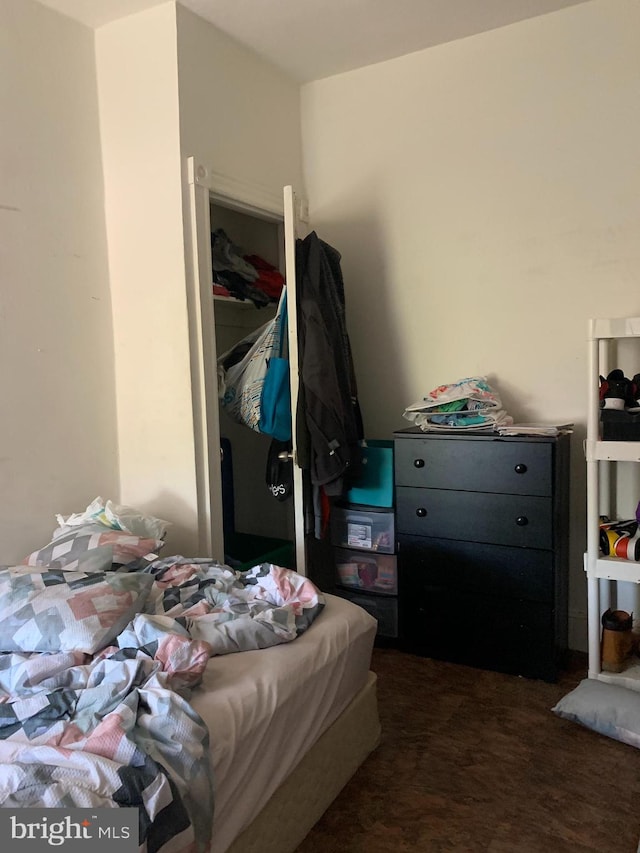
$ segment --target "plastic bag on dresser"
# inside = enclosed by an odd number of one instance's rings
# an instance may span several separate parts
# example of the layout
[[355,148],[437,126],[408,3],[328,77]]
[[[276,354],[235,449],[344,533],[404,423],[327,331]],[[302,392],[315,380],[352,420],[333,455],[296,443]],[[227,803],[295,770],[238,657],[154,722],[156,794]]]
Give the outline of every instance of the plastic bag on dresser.
[[502,407],[499,395],[487,382],[485,377],[469,377],[450,384],[441,385],[429,392],[422,400],[407,407],[402,416],[418,426],[424,431],[477,430],[493,431],[499,425],[513,424],[513,419]]

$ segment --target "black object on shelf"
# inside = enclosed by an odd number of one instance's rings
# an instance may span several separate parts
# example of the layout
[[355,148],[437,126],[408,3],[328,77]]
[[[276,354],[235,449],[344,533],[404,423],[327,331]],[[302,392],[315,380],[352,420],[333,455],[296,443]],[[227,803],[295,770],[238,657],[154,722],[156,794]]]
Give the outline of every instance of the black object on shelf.
[[625,410],[601,409],[600,416],[602,427],[601,432],[603,440],[618,441],[640,441],[640,412],[632,412]]

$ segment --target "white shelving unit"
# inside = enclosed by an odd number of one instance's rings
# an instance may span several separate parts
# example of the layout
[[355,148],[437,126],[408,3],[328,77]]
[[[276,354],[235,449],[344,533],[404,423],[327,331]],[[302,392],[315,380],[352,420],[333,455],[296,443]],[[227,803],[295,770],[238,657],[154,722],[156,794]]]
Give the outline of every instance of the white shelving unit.
[[616,684],[640,691],[640,659],[618,675],[601,671],[601,656],[600,645],[602,613],[611,605],[612,582],[640,583],[640,563],[632,561],[601,556],[599,548],[599,518],[609,501],[612,486],[611,465],[618,462],[640,463],[640,442],[618,441],[604,441],[600,439],[599,376],[609,373],[609,349],[612,342],[627,338],[640,338],[640,318],[592,319],[589,324],[589,385],[587,431],[585,450],[587,469],[587,548],[584,565],[588,581],[589,669],[589,677]]

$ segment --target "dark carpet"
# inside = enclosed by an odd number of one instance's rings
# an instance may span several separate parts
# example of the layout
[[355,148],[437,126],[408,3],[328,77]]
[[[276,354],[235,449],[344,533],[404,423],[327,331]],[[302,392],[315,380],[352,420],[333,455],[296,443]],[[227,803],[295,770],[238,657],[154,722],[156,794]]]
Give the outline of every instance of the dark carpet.
[[587,853],[636,853],[640,831],[640,751],[558,718],[549,709],[586,675],[586,657],[577,654],[556,685],[422,658],[391,649],[375,648],[372,667],[378,675],[378,697],[383,734],[381,742],[298,849],[297,853],[390,853],[457,851],[501,853]]

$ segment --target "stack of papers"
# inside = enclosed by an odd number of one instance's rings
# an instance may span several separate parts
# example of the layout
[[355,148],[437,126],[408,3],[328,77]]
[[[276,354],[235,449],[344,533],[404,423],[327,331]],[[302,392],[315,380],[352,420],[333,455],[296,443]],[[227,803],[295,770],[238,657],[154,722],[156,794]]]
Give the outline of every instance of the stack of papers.
[[509,425],[500,425],[496,427],[496,431],[502,435],[530,435],[555,436],[559,434],[573,431],[573,423],[559,425],[535,423],[516,423]]

